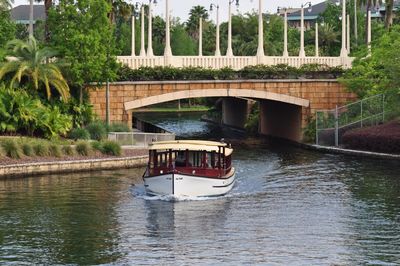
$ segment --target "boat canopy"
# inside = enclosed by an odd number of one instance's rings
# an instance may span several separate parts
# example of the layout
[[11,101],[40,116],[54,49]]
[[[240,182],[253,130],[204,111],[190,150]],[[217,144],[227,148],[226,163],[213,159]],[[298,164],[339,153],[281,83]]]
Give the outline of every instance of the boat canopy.
[[222,142],[207,141],[189,140],[176,140],[174,141],[164,141],[154,142],[148,145],[150,150],[176,150],[180,151],[184,150],[195,151],[218,152],[223,150],[225,147],[225,156],[232,155],[233,149],[227,147],[227,144]]

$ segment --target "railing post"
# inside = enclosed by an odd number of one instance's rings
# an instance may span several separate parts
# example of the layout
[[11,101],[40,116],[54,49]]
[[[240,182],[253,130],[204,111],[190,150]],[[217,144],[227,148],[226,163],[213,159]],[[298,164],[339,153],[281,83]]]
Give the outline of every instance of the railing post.
[[316,122],[315,126],[316,128],[316,145],[319,145],[318,132],[318,113],[317,110],[315,114]]
[[363,100],[361,100],[361,127],[363,127]]
[[339,125],[338,120],[338,107],[336,104],[335,111],[335,146],[337,147],[339,143],[339,138],[338,133],[339,135],[339,128],[338,130]]
[[385,115],[385,96],[386,95],[382,94],[382,123],[384,123]]

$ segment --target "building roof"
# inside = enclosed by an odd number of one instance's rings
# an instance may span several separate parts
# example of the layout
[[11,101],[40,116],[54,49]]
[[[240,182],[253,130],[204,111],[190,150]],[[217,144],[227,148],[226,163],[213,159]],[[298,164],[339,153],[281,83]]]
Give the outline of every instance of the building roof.
[[[324,12],[328,5],[328,2],[335,3],[340,0],[327,0],[314,5],[312,5],[311,13],[310,11],[309,13],[308,6],[304,7],[304,20],[313,20],[317,19],[320,14]],[[288,14],[288,20],[300,20],[301,18],[301,12],[299,9],[299,11]]]
[[[29,24],[29,14],[30,6],[28,5],[20,5],[11,9],[11,19],[17,22],[18,23],[25,24]],[[46,16],[45,15],[45,10],[44,5],[34,5],[33,8],[33,19],[34,21],[41,20],[45,20]]]

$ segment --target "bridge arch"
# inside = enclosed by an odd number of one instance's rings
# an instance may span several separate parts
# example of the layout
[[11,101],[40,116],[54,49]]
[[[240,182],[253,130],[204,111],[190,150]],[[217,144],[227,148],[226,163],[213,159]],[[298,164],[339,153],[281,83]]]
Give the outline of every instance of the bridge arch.
[[302,107],[309,107],[309,100],[288,95],[271,92],[246,89],[196,89],[194,90],[185,90],[174,92],[157,95],[130,101],[124,103],[124,109],[127,111],[155,104],[176,100],[192,98],[213,97],[233,97],[240,98],[238,97],[257,99],[276,101],[279,102],[296,105]]

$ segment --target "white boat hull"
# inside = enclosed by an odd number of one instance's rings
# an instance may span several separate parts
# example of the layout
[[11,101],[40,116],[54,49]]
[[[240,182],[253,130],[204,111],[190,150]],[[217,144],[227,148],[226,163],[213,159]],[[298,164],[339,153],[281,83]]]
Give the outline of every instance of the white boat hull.
[[190,197],[213,196],[218,196],[226,194],[233,188],[235,181],[235,174],[234,169],[232,169],[233,173],[230,174],[228,178],[213,178],[196,176],[172,173],[158,176],[144,177],[144,183],[147,193],[155,195],[170,195],[180,197]]

